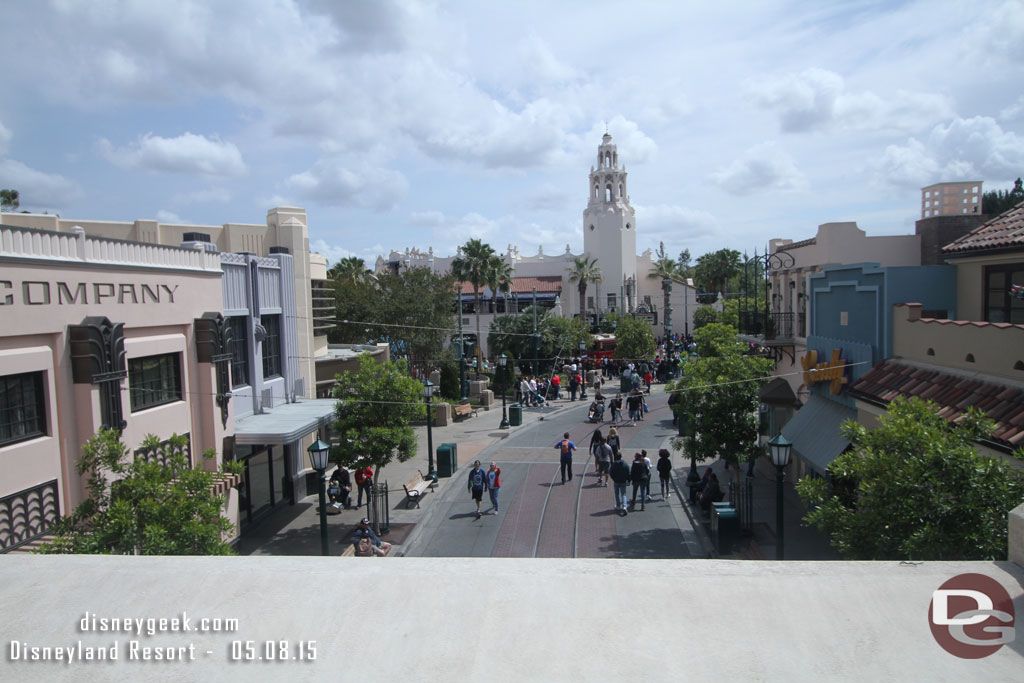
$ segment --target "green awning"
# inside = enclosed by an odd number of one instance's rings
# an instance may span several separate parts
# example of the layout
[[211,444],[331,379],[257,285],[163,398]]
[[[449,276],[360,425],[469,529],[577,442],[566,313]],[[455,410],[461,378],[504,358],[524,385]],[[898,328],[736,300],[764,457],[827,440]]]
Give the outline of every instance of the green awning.
[[840,426],[847,419],[856,420],[856,411],[819,396],[812,396],[808,401],[782,429],[782,434],[793,443],[794,452],[820,474],[824,475],[827,467],[834,459],[849,447],[850,442],[840,434]]

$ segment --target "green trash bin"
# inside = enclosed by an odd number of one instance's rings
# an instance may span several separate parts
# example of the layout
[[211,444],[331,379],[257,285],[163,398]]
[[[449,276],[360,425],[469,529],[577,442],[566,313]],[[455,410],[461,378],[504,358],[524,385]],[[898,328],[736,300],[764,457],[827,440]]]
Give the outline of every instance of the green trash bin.
[[522,426],[522,406],[518,403],[512,403],[508,409],[509,426]]
[[734,543],[739,540],[739,519],[736,509],[730,506],[716,506],[712,509],[712,537],[720,555],[731,554]]
[[437,448],[436,455],[438,477],[451,477],[457,469],[457,445],[454,443],[443,443]]

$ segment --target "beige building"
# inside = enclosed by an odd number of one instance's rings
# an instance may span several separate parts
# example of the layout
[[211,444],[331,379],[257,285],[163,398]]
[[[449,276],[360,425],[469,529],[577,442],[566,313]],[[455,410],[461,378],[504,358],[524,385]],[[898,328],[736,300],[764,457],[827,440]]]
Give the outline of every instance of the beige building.
[[921,218],[927,218],[939,216],[982,214],[982,181],[962,181],[937,183],[921,189]]
[[937,402],[942,416],[955,421],[970,405],[983,410],[996,424],[992,436],[979,444],[980,451],[1004,456],[1024,444],[1024,300],[1014,294],[1013,285],[1024,285],[1024,205],[1018,205],[943,248],[948,263],[957,266],[957,320],[923,317],[920,304],[897,305],[893,318],[894,343],[893,356],[878,364],[850,389],[857,401],[858,421],[871,425],[895,396],[917,396]]

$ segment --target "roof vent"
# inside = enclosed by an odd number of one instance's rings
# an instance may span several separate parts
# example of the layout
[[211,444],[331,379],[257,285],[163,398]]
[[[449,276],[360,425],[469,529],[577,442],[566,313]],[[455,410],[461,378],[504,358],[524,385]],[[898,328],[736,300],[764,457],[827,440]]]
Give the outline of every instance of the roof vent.
[[208,234],[197,232],[188,232],[183,234],[183,240],[181,244],[182,248],[203,250],[207,252],[214,253],[218,251],[215,244],[213,244],[211,238]]
[[209,243],[212,241],[210,236],[208,234],[197,232],[186,232],[183,236],[183,242],[205,242]]
[[268,249],[270,254],[290,254],[290,250],[286,247],[280,246],[272,246]]

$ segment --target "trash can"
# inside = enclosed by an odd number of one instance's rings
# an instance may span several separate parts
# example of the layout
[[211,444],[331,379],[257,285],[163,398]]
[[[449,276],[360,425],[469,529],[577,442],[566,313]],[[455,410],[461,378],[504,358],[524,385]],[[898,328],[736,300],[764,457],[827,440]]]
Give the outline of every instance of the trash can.
[[732,547],[739,537],[739,517],[734,507],[715,505],[712,510],[712,535],[713,541],[720,555],[731,554]]
[[522,426],[522,406],[517,403],[512,403],[508,409],[509,426]]
[[437,448],[436,455],[438,477],[451,477],[457,469],[457,445],[454,443],[443,443]]

